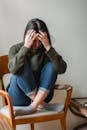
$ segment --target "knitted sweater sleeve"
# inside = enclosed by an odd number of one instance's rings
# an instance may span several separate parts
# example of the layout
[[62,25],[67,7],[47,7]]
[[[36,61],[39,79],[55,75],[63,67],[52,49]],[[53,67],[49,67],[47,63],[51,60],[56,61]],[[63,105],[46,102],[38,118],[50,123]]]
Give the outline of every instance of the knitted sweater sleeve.
[[67,67],[67,64],[63,59],[61,55],[60,56],[52,46],[49,51],[46,51],[46,54],[53,63],[56,70],[58,74],[61,74],[65,72]]
[[15,45],[10,48],[8,58],[9,58],[8,67],[11,73],[15,74],[24,64],[24,62],[25,56],[29,49],[23,46],[22,46],[19,50],[17,45],[16,45]]

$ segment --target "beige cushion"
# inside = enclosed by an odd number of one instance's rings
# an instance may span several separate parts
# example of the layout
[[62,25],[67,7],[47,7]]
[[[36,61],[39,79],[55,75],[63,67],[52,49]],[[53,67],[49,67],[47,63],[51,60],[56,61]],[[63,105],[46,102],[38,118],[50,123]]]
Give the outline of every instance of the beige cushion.
[[[53,114],[55,114],[63,111],[64,109],[64,104],[58,103],[57,105],[56,103],[56,107],[57,107],[55,111],[54,110],[50,110],[42,109],[38,110],[34,113],[33,114],[25,115],[24,112],[22,116],[30,116],[30,117],[34,116],[32,117],[39,116]],[[5,116],[10,117],[8,106],[9,105],[5,106],[0,109],[0,113],[4,114]],[[13,108],[14,110],[14,116],[17,110],[17,107],[14,106]],[[55,107],[55,104],[53,104],[54,105]],[[21,108],[21,107],[20,106],[20,108]]]
[[6,90],[10,83],[10,81],[12,74],[10,73],[6,73],[8,74],[4,74],[2,79],[5,90]]

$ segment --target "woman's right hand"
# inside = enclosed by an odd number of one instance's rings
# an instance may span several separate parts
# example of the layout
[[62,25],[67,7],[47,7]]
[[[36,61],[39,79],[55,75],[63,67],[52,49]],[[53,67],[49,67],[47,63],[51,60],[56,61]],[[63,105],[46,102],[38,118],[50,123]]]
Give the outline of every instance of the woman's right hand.
[[38,35],[35,30],[31,29],[33,30],[29,30],[26,35],[25,38],[24,46],[28,48],[32,48],[30,47],[34,44],[33,43],[37,36]]

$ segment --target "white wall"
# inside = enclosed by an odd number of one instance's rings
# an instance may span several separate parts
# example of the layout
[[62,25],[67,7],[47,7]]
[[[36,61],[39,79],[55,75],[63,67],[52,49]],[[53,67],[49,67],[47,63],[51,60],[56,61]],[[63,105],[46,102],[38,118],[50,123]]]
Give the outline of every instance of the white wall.
[[[37,17],[43,19],[47,24],[51,34],[55,39],[55,43],[54,41],[53,45],[56,49],[64,58],[67,62],[68,66],[67,70],[65,74],[60,76],[57,82],[62,83],[66,83],[71,84],[74,88],[73,92],[73,96],[87,96],[86,85],[87,85],[86,80],[87,82],[87,57],[86,59],[87,53],[87,24],[86,26],[87,20],[87,1],[85,0],[35,0],[13,0],[15,1],[9,0],[0,0],[0,55],[7,54],[10,46],[19,42],[22,40],[25,27],[28,21],[32,18]],[[69,112],[68,114],[67,123],[68,121],[70,122],[66,124],[68,125],[68,130],[72,130],[71,129],[77,122],[78,124],[80,119],[76,118]],[[54,129],[55,130],[59,128],[58,125],[56,129],[56,125],[57,125],[54,121],[53,126],[53,127],[49,125],[51,123],[45,123],[40,125],[36,125],[36,126],[38,130],[42,129],[42,130],[46,129],[46,130],[50,129],[50,130]],[[28,126],[21,127],[22,130],[28,130]],[[17,129],[19,130],[19,126]],[[74,119],[75,121],[72,120]]]

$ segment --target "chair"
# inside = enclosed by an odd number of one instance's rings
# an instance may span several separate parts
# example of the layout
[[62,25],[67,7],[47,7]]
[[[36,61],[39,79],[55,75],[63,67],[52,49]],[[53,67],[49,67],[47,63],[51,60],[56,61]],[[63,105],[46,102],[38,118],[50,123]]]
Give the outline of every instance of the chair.
[[15,116],[14,113],[12,104],[11,99],[9,95],[5,90],[3,83],[3,80],[2,79],[4,74],[9,73],[8,66],[7,68],[8,60],[8,55],[2,55],[4,56],[0,56],[0,80],[1,78],[0,83],[0,95],[2,98],[2,106],[0,112],[0,119],[6,119],[9,125],[12,130],[16,130],[16,125],[25,124],[30,124],[31,130],[34,130],[34,123],[44,122],[49,121],[56,120],[60,120],[61,124],[61,130],[66,130],[66,118],[68,107],[69,109],[70,102],[72,91],[72,87],[69,85],[55,85],[55,90],[65,90],[66,94],[66,98],[64,103],[64,107],[61,111],[57,112],[59,111],[47,111],[39,110],[36,112],[32,114],[28,115],[19,116]]
[[[77,116],[81,117],[85,119],[87,119],[87,97],[73,97],[72,99],[71,97],[70,105],[70,109],[73,114]],[[80,123],[73,128],[73,130],[76,130],[87,129],[87,121],[83,123]]]

